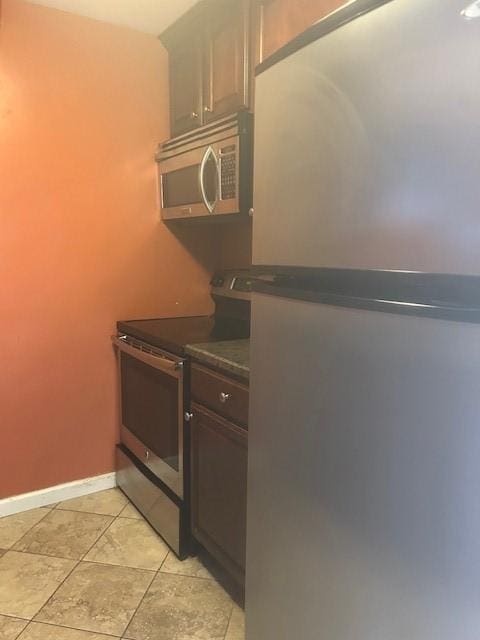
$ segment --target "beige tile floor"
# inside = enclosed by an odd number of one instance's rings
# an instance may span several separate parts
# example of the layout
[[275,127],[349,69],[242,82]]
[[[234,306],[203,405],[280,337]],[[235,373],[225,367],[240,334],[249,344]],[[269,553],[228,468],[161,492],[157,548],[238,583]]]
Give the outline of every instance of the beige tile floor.
[[198,559],[193,558],[180,562],[118,489],[113,489],[0,519],[0,640],[108,640],[114,638],[133,640],[244,640],[244,617],[242,611]]

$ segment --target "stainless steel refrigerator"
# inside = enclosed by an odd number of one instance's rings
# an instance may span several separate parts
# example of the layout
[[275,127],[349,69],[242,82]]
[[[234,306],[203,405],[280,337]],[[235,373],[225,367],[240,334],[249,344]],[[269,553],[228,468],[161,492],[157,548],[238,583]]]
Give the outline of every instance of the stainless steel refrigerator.
[[246,638],[252,640],[479,640],[480,636],[480,37],[480,2],[467,6],[468,0],[392,0],[388,2],[356,1],[314,26],[309,32],[259,67],[256,82],[255,166],[253,263],[263,278],[253,295],[246,600]]

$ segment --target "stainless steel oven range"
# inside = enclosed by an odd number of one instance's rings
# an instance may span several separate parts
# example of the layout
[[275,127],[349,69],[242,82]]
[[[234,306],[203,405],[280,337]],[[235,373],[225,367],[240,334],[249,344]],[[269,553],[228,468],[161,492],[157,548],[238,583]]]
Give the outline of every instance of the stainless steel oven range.
[[182,558],[189,554],[189,432],[184,415],[188,408],[189,361],[185,354],[185,345],[248,337],[250,329],[250,275],[245,270],[216,274],[212,280],[211,293],[215,303],[215,315],[204,316],[123,321],[117,323],[118,334],[111,338],[117,351],[120,386],[120,443],[117,447],[117,483],[177,555]]

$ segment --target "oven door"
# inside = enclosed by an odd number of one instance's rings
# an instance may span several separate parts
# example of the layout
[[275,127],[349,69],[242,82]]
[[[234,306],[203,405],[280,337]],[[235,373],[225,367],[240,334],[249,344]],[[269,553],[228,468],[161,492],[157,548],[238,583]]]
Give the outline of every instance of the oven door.
[[184,386],[183,381],[183,360],[161,350],[126,336],[113,336],[112,341],[119,351],[119,367],[121,386],[121,442],[166,485],[180,498],[183,498],[183,456],[184,452],[183,431]]
[[164,219],[186,218],[210,215],[215,210],[220,194],[219,160],[214,147],[209,145],[164,159],[159,164],[159,174],[162,215]]

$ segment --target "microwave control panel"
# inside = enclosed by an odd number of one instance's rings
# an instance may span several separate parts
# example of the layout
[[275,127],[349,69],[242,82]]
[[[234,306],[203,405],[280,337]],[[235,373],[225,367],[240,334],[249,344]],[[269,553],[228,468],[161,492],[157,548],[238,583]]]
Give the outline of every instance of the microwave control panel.
[[237,173],[236,150],[236,145],[230,145],[220,150],[220,164],[221,186],[221,199],[224,200],[234,199],[236,196],[236,177]]

